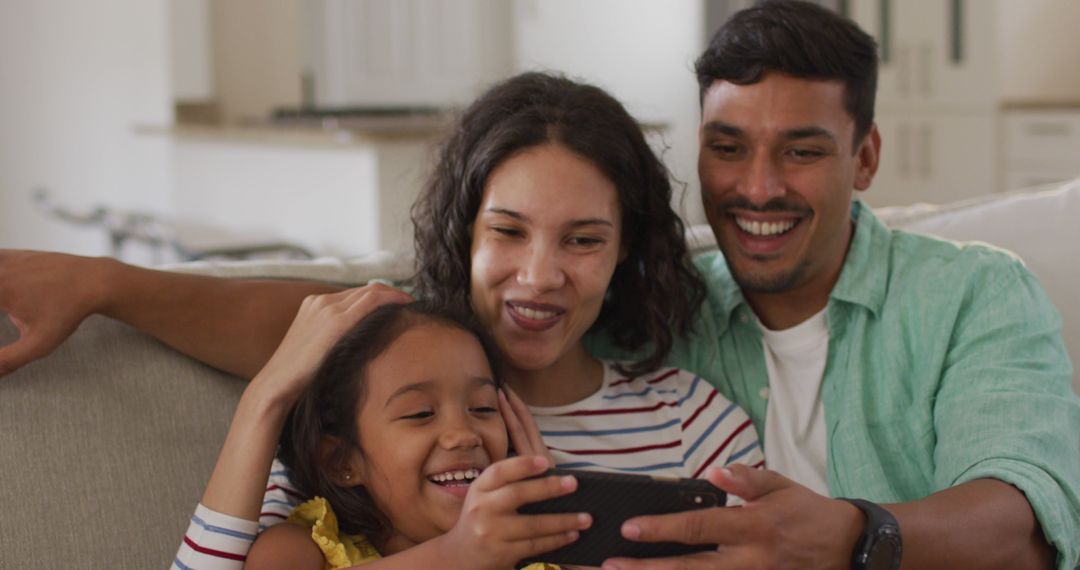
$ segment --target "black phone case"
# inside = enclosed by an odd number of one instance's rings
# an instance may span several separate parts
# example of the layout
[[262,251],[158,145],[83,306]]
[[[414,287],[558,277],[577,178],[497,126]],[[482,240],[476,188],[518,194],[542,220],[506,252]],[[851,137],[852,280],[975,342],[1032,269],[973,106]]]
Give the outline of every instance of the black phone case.
[[562,548],[521,561],[518,566],[534,562],[545,562],[557,564],[600,566],[603,561],[612,557],[655,558],[673,556],[716,549],[716,545],[688,545],[676,543],[648,543],[628,541],[621,536],[621,525],[626,520],[637,516],[674,513],[688,510],[722,506],[726,505],[726,494],[705,480],[652,477],[653,476],[555,469],[543,475],[574,475],[578,482],[578,489],[572,494],[524,506],[518,509],[520,513],[529,514],[589,512],[593,518],[592,526],[581,533],[577,541]]

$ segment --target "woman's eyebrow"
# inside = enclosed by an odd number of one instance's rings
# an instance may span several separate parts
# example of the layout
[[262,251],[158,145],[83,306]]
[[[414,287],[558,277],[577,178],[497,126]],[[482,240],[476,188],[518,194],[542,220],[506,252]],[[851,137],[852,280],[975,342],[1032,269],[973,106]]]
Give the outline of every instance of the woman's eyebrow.
[[[567,225],[572,227],[576,227],[592,225],[602,225],[614,227],[614,223],[606,218],[587,218],[572,220]],[[508,209],[496,207],[490,207],[485,210],[486,213],[501,214],[523,222],[528,222],[532,220],[523,213]]]

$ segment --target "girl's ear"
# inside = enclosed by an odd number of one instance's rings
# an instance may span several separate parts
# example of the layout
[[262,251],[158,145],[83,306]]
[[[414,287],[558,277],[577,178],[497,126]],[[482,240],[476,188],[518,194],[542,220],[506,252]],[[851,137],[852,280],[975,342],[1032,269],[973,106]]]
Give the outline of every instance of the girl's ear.
[[364,485],[363,475],[364,471],[363,457],[358,449],[347,449],[347,444],[338,437],[326,435],[321,439],[318,450],[320,466],[335,484],[344,487],[351,487]]

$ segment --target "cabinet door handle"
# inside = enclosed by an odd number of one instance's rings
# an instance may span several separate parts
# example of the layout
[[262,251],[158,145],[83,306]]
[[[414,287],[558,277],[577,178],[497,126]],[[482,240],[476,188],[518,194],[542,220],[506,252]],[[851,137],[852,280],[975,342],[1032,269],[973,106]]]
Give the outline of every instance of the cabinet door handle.
[[901,97],[906,99],[909,95],[910,91],[911,73],[911,60],[910,47],[906,44],[902,44],[898,50],[898,62],[899,72],[897,89]]
[[926,181],[932,180],[933,172],[933,133],[932,126],[928,124],[923,124],[920,128],[919,136],[920,164],[920,171],[922,179]]
[[1032,136],[1047,136],[1056,137],[1069,136],[1072,132],[1069,124],[1062,122],[1047,122],[1031,122],[1026,124],[1024,128],[1025,133]]
[[923,97],[928,99],[932,97],[933,49],[932,45],[928,43],[920,44],[919,55],[919,66],[920,92]]
[[910,126],[906,123],[899,124],[898,139],[898,168],[901,180],[909,178],[911,171],[911,139]]

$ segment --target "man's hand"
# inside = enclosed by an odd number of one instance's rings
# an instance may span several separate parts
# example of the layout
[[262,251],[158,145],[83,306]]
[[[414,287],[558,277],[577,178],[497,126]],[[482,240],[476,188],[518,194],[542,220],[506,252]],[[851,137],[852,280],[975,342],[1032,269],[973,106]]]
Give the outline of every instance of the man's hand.
[[0,348],[0,377],[11,373],[30,362],[47,355],[68,338],[85,318],[97,310],[103,292],[99,278],[110,262],[104,259],[83,257],[53,253],[7,250],[0,250],[0,312],[6,313],[19,332],[18,340]]
[[624,538],[645,542],[676,542],[688,544],[719,544],[717,551],[676,558],[643,560],[617,559],[606,560],[602,568],[609,570],[723,568],[727,569],[760,568],[849,568],[854,546],[865,524],[864,516],[856,507],[844,501],[824,497],[772,471],[752,469],[741,464],[724,469],[709,469],[707,479],[720,489],[747,501],[743,507],[717,508],[630,519],[621,527]]

